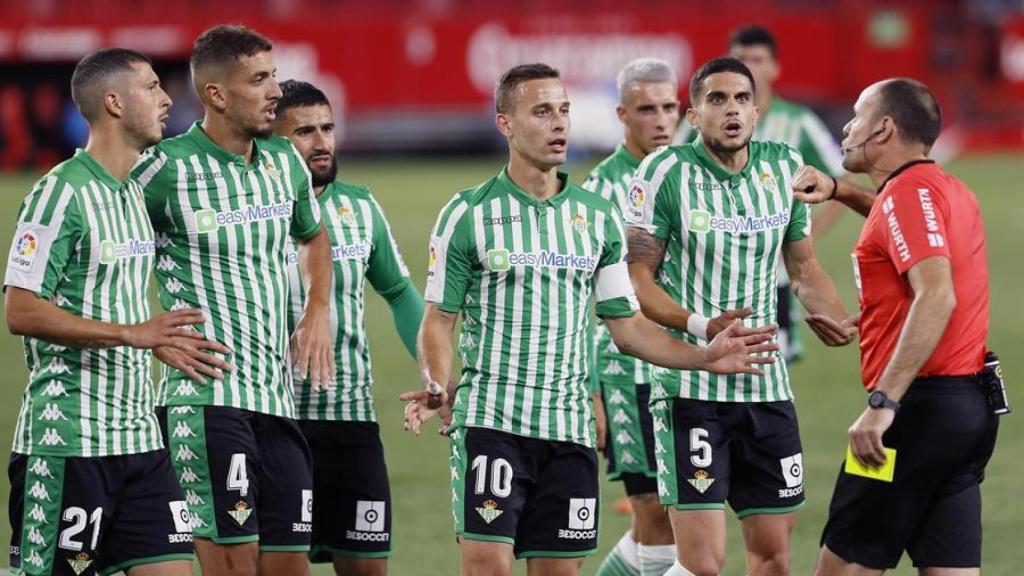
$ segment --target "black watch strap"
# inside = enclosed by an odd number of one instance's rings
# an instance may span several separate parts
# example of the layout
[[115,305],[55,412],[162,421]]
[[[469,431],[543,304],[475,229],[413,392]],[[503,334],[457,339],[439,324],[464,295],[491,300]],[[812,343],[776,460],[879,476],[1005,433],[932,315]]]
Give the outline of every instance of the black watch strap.
[[873,409],[878,409],[887,408],[892,410],[896,413],[898,413],[900,406],[899,402],[891,399],[882,391],[876,390],[869,395],[868,402],[868,406]]

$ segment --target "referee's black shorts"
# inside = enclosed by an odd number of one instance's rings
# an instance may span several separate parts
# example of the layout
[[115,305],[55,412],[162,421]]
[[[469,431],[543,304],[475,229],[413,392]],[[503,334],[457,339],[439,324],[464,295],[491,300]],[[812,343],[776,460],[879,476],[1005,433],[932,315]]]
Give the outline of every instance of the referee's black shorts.
[[972,377],[937,377],[916,379],[901,400],[901,409],[883,439],[884,446],[897,450],[893,483],[846,474],[841,468],[830,506],[829,516],[821,542],[843,560],[879,570],[895,568],[905,550],[917,568],[966,568],[981,567],[981,503],[980,486],[996,440],[999,419],[990,411],[983,393]]

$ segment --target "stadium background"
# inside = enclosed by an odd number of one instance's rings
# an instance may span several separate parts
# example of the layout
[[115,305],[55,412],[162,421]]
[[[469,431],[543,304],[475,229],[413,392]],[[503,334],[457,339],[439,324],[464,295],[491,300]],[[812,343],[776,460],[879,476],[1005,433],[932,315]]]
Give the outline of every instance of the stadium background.
[[[649,1],[642,3],[573,0],[494,3],[483,0],[347,0],[240,0],[163,2],[155,0],[0,0],[0,254],[7,253],[18,204],[36,177],[82,144],[84,127],[68,98],[69,75],[79,57],[103,45],[129,46],[149,53],[175,102],[168,132],[182,132],[200,113],[187,80],[187,55],[192,39],[208,25],[242,21],[273,38],[280,79],[303,78],[327,88],[342,126],[341,178],[369,185],[386,211],[418,287],[425,277],[426,239],[439,207],[456,191],[486,179],[501,167],[506,155],[493,127],[490,92],[497,74],[514,63],[542,60],[562,68],[574,104],[569,171],[576,183],[622,135],[614,115],[616,71],[639,55],[665,57],[684,80],[703,61],[722,52],[730,29],[742,23],[766,24],[779,37],[782,78],[776,87],[782,95],[814,106],[837,134],[860,88],[879,78],[905,74],[928,82],[939,96],[947,120],[939,152],[978,195],[987,227],[992,275],[991,347],[1001,354],[1012,403],[1024,411],[1024,372],[1014,347],[1024,341],[1024,313],[1018,304],[1023,278],[1024,205],[1020,200],[1024,173],[1024,2],[1007,0],[874,2],[789,0]],[[395,501],[394,555],[389,566],[395,576],[457,573],[457,554],[450,521],[446,440],[431,434],[417,439],[401,433],[399,392],[419,385],[413,364],[400,345],[385,302],[373,294],[367,312],[381,424]],[[793,574],[810,574],[848,427],[863,407],[855,347],[832,351],[809,339],[805,360],[791,370],[804,441],[808,505],[800,516],[793,542]],[[1024,558],[1019,542],[1024,515],[1020,494],[1024,472],[1024,419],[1013,414],[1002,421],[1001,438],[985,484],[985,574],[1017,575]],[[862,220],[848,215],[818,244],[818,255],[852,310],[856,304],[849,254]],[[0,447],[8,447],[26,376],[19,340],[0,335],[0,365],[7,373],[0,389]],[[611,510],[622,486],[604,484],[600,551],[583,569],[589,575],[625,529],[629,519]],[[744,573],[738,525],[732,523],[726,575]],[[4,473],[0,509],[6,519],[8,486]],[[896,574],[914,574],[906,558]],[[2,522],[0,541],[9,541],[9,526]]]

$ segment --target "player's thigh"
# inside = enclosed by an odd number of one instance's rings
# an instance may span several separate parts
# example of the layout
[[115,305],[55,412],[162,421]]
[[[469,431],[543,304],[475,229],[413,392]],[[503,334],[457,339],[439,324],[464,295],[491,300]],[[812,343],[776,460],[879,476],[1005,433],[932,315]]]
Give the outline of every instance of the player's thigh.
[[730,430],[728,422],[719,417],[718,403],[676,398],[656,402],[651,406],[657,463],[657,488],[662,504],[677,510],[724,510],[726,499],[729,495],[732,463],[730,453]]
[[741,530],[748,554],[754,561],[776,561],[788,564],[792,531],[796,523],[796,514],[792,512],[781,514],[759,514],[749,515],[741,520]]
[[[733,473],[730,488],[729,501],[740,520],[755,515],[776,515],[787,514],[804,506],[804,494],[802,448],[795,408],[790,401],[736,404],[730,408],[737,412],[738,424],[732,428]],[[776,522],[766,521],[768,525],[774,526]],[[755,522],[751,526],[761,526]]]
[[[300,425],[309,445],[313,458],[313,525],[311,549],[311,560],[316,563],[348,557],[356,560],[382,560],[391,554],[391,500],[387,470],[377,423],[366,422],[300,421]],[[349,569],[354,574],[364,574],[363,570]],[[383,562],[369,562],[372,567]]]
[[577,557],[575,558],[530,558],[527,562],[527,572],[529,576],[577,576],[579,573],[584,561],[584,557]]
[[674,541],[673,535],[667,512],[658,499],[657,491],[631,495],[630,500],[634,515],[634,525],[638,532],[638,541],[645,545],[671,545]]
[[204,576],[255,576],[258,570],[260,553],[257,541],[252,541],[234,544],[219,544],[207,539],[198,537],[194,539],[195,551]]
[[387,572],[387,558],[362,558],[339,556],[334,556],[333,563],[335,574],[339,576],[386,576]]
[[128,568],[126,571],[127,576],[192,576],[193,572],[193,562],[190,560],[170,560],[157,563],[139,565]]
[[514,562],[513,547],[511,543],[477,540],[473,540],[460,536],[459,541],[461,576],[510,576]]
[[254,426],[259,452],[259,465],[257,471],[258,490],[259,538],[261,552],[304,553],[309,551],[312,528],[314,502],[312,472],[312,456],[297,421],[287,418],[262,414],[257,414]]
[[517,558],[576,558],[593,554],[597,547],[599,507],[599,476],[596,453],[592,448],[569,442],[557,442],[528,439],[532,460],[536,462],[537,476],[529,495],[516,537],[515,552]]
[[194,538],[204,538],[213,544],[232,545],[258,541],[259,537],[259,520],[256,514],[258,493],[259,447],[253,428],[255,413],[228,407],[214,406],[174,406],[166,408],[165,438],[172,462],[191,514]]
[[704,510],[688,509],[670,509],[668,511],[670,521],[675,539],[677,556],[686,568],[693,572],[703,574],[720,572],[725,560],[726,536],[726,513],[724,509],[708,509]]
[[122,482],[112,517],[101,546],[101,570],[106,573],[135,568],[180,573],[181,565],[190,565],[193,558],[193,535],[191,529],[191,516],[166,449],[120,457],[124,470]]
[[494,542],[512,545],[516,541],[521,516],[534,483],[532,472],[527,465],[527,455],[524,451],[525,438],[492,429],[466,427],[455,429],[451,434],[451,454],[449,460],[451,471],[452,507],[456,532],[462,543],[471,541]]
[[310,572],[308,554],[304,552],[266,551],[260,550],[258,576],[277,576],[283,574],[291,576],[308,576]]

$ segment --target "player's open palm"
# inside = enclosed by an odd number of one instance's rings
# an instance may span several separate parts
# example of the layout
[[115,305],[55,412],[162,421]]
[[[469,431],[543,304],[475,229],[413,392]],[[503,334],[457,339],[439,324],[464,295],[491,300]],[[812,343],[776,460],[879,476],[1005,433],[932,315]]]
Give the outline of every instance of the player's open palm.
[[312,313],[308,312],[302,316],[291,339],[292,353],[295,362],[303,379],[308,378],[314,391],[325,390],[333,385],[336,373],[333,336],[330,328],[329,315],[325,313]]
[[806,318],[806,323],[824,344],[834,347],[847,345],[854,341],[859,335],[859,322],[860,314],[856,314],[839,321],[823,314],[812,314]]
[[742,336],[738,335],[739,321],[737,320],[716,335],[705,350],[705,370],[716,373],[736,373],[763,374],[758,365],[774,363],[775,359],[770,356],[758,356],[757,354],[778,350],[777,344],[770,342],[772,335],[765,333]]
[[[420,435],[423,424],[438,414],[441,408],[447,405],[447,398],[446,393],[442,391],[442,402],[438,404],[427,390],[423,389],[415,391],[411,391],[400,394],[399,399],[407,403],[404,412],[404,430]],[[428,407],[434,405],[438,408]]]

